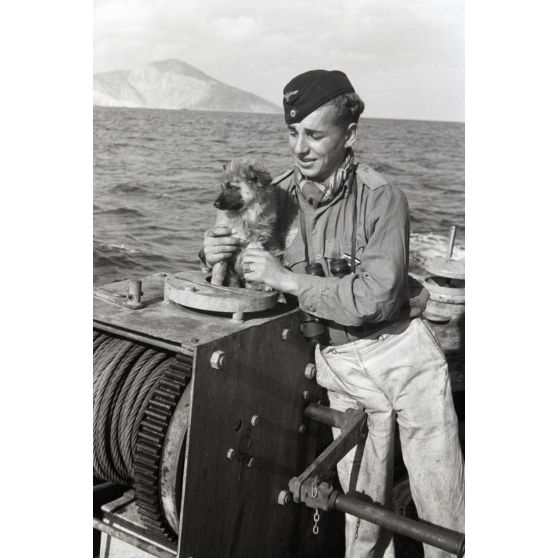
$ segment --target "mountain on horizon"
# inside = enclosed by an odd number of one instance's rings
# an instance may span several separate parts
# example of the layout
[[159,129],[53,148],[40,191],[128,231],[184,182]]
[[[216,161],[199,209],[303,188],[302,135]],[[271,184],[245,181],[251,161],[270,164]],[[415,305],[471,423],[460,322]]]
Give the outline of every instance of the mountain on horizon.
[[140,70],[118,70],[94,74],[93,104],[99,106],[188,110],[243,112],[274,113],[283,112],[278,106],[256,95],[225,84],[182,61],[175,59],[152,62]]

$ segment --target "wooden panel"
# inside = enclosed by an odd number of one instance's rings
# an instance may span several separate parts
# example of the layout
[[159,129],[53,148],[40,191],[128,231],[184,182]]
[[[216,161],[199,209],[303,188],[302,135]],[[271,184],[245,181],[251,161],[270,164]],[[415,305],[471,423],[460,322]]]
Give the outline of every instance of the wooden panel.
[[[291,313],[198,347],[194,356],[193,395],[185,474],[185,490],[182,506],[179,556],[185,558],[276,558],[324,556],[324,522],[318,537],[312,534],[313,510],[294,504],[283,506],[276,504],[279,491],[287,488],[289,479],[298,474],[310,463],[317,452],[319,433],[324,433],[324,427],[306,422],[306,434],[298,433],[304,407],[303,390],[309,390],[311,400],[322,398],[322,391],[316,383],[304,378],[304,369],[310,358],[311,350],[298,331],[297,312]],[[210,357],[215,350],[224,350],[225,358],[223,368],[217,371],[210,366]],[[289,327],[294,335],[287,341],[282,340],[282,331]],[[260,417],[257,426],[250,425],[253,415]],[[226,457],[230,448],[235,452],[232,460]],[[251,457],[255,459],[253,467],[247,466]]]

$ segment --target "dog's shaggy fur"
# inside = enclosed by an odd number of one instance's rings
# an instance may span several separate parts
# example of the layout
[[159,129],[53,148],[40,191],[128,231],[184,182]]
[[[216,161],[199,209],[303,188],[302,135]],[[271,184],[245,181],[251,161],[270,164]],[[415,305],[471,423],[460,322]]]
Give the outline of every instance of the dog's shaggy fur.
[[218,263],[213,267],[211,283],[215,285],[244,286],[244,274],[242,268],[242,258],[247,247],[258,246],[271,251],[275,248],[274,236],[277,217],[277,191],[269,174],[259,160],[249,157],[242,157],[231,161],[224,169],[221,186],[222,192],[213,204],[218,210],[215,226],[226,226],[232,229],[234,235],[241,239],[241,250],[227,260]]

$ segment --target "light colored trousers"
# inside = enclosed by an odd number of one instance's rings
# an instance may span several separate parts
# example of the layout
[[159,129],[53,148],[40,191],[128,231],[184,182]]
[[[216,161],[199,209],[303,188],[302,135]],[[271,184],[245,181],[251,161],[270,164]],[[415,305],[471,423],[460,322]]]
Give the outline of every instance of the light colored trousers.
[[[391,506],[393,478],[393,451],[396,419],[399,426],[403,458],[409,474],[411,493],[421,519],[458,531],[464,532],[464,492],[463,459],[458,436],[458,423],[451,394],[446,359],[430,327],[419,318],[389,326],[374,336],[342,345],[316,349],[317,382],[328,389],[331,408],[343,411],[350,407],[364,407],[368,415],[368,433],[359,468],[358,458],[351,478],[356,447],[338,465],[338,474],[343,491],[363,492],[375,502]],[[346,514],[346,558],[394,558],[392,534],[371,523]],[[424,544],[425,558],[445,558],[452,555]],[[334,437],[339,434],[339,429],[333,429]]]

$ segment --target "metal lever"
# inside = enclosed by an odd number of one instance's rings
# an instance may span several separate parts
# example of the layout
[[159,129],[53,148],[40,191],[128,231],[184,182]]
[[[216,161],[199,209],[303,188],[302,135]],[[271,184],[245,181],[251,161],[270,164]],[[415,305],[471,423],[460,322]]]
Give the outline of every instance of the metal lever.
[[372,502],[364,501],[354,496],[344,494],[338,492],[330,498],[333,509],[350,514],[383,527],[393,532],[419,541],[441,549],[456,555],[460,558],[463,556],[465,547],[465,534],[436,525],[410,519],[399,515]]
[[368,431],[366,413],[360,409],[348,409],[344,412],[337,411],[327,407],[311,403],[306,408],[304,412],[305,416],[326,424],[340,427],[342,432],[314,461],[301,475],[292,478],[289,482],[289,488],[292,493],[295,502],[305,502],[306,494],[311,489],[309,480],[317,480],[318,484],[322,480],[329,477],[337,464],[361,439],[365,438]]

